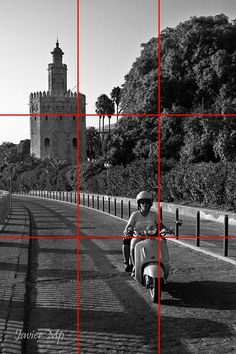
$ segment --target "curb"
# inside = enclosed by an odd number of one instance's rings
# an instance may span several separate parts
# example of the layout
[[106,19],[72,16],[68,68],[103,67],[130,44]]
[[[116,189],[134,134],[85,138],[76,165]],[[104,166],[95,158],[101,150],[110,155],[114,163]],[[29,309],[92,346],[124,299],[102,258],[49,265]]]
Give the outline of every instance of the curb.
[[167,238],[167,240],[178,244],[191,249],[191,250],[213,257],[231,264],[236,265],[236,261],[235,261],[231,259],[217,254],[209,251],[207,251],[198,247],[191,245],[188,244],[182,241],[176,240],[171,238]]

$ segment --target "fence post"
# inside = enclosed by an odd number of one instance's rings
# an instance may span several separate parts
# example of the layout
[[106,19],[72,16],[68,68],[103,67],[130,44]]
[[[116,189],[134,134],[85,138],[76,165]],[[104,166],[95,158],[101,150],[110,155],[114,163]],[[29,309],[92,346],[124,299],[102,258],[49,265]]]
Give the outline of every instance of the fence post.
[[85,206],[85,194],[83,194],[83,206]]
[[201,246],[200,245],[200,211],[197,211],[196,220],[196,229],[197,243],[197,247]]
[[102,202],[103,205],[102,208],[103,213],[105,209],[105,199],[103,195]]
[[116,197],[114,200],[114,214],[116,217],[117,210]]
[[110,215],[110,197],[108,197],[108,212]]
[[[176,239],[178,239],[179,235],[179,226],[176,222],[175,230]],[[179,219],[179,210],[180,209],[176,208],[176,221]]]
[[99,210],[99,196],[97,196],[97,210]]
[[163,215],[162,210],[162,206],[160,206],[160,221],[162,224]]
[[131,202],[129,199],[128,204],[128,216],[130,219],[131,213]]
[[94,195],[92,195],[92,208],[94,208]]
[[[78,203],[77,202],[77,193],[75,191],[74,196],[74,204]],[[80,202],[79,203],[80,205]]]
[[121,219],[123,219],[123,200],[121,200]]
[[90,200],[90,195],[88,193],[87,200],[87,205],[89,208]]
[[228,215],[225,215],[224,222],[224,228],[225,226],[224,235],[223,250],[223,252],[225,257],[229,256],[228,255]]

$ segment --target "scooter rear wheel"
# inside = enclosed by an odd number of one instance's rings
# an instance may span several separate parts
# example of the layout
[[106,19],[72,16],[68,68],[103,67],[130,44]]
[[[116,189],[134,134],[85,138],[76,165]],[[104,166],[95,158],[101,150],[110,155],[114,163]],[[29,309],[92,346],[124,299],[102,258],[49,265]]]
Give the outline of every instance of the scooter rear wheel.
[[152,284],[151,284],[149,289],[152,302],[155,303],[159,302],[158,301],[158,279],[156,278],[152,278]]

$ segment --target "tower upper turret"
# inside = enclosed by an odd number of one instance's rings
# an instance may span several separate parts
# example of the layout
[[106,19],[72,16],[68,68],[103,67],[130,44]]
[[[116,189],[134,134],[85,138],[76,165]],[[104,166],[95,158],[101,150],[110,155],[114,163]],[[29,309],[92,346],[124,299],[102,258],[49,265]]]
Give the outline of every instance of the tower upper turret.
[[57,38],[56,46],[52,52],[51,52],[53,59],[53,63],[49,64],[48,67],[48,89],[51,95],[52,94],[58,96],[58,95],[63,94],[67,91],[67,65],[62,63],[63,52],[59,46],[59,43]]
[[53,64],[57,65],[58,66],[62,65],[62,57],[64,54],[60,47],[59,48],[59,43],[57,38],[56,46],[52,52],[51,52],[53,59]]

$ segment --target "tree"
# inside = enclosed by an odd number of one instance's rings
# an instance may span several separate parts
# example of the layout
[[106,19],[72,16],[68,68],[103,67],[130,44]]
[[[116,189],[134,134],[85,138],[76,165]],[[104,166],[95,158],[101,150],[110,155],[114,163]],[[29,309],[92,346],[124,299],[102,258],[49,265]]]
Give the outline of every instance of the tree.
[[185,107],[189,112],[194,111],[198,108],[205,112],[222,113],[221,107],[224,102],[224,94],[227,89],[227,106],[236,97],[236,22],[230,23],[226,15],[222,14],[216,16],[198,17],[194,17],[189,20],[179,24],[176,28],[172,29],[168,28],[161,32],[161,109],[170,109],[173,103],[179,106]]
[[116,106],[117,122],[118,120],[118,115],[121,111],[120,103],[121,101],[121,88],[119,87],[114,87],[110,95],[113,101],[113,102]]
[[153,156],[153,147],[152,143],[157,143],[157,117],[122,117],[118,122],[109,139],[106,140],[104,149],[105,153],[106,160],[115,165],[119,165],[123,164],[125,166],[136,159],[148,159],[151,151]]
[[88,127],[86,131],[87,150],[87,156],[90,160],[97,159],[100,155],[101,157],[101,140],[99,132],[93,127]]
[[[109,133],[110,131],[110,120],[111,116],[114,112],[114,104],[112,100],[105,94],[101,94],[98,98],[95,104],[96,106],[96,113],[98,113],[100,119],[102,118],[102,141],[104,141],[104,122],[105,116],[108,116],[109,122]],[[99,119],[99,133],[101,133],[100,121]]]
[[158,64],[157,55],[157,38],[153,38],[147,43],[140,44],[142,49],[141,54],[136,60],[133,64],[131,69],[125,77],[125,81],[122,87],[121,101],[121,105],[123,113],[132,114],[147,114],[149,113],[154,114],[158,112],[157,107],[157,62]]

